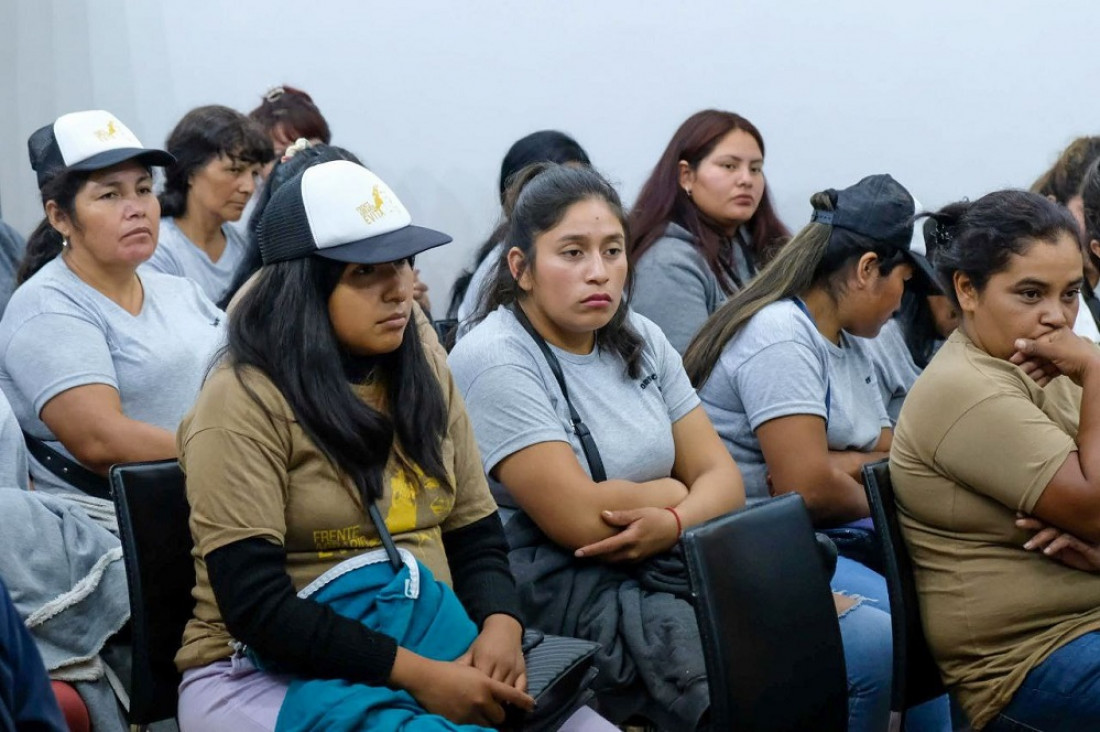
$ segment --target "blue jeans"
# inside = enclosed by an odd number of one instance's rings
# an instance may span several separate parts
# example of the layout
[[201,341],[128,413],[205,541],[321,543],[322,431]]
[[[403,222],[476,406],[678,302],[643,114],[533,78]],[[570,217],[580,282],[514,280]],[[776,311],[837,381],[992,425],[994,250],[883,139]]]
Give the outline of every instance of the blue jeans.
[[[887,624],[885,637],[875,636],[876,642],[885,645],[886,651],[860,643],[863,653],[880,655],[885,658],[884,679],[887,715],[889,711],[890,684],[892,676],[892,636],[889,625],[889,604],[887,587],[883,577],[864,565],[845,557],[838,557],[836,570],[831,583],[832,589],[843,594],[862,597],[869,601],[886,616]],[[905,717],[905,728],[911,732],[948,732],[952,730],[949,701],[946,695],[909,709]],[[870,669],[878,669],[881,659],[857,658],[849,661],[849,637],[842,622],[846,661],[849,665],[848,671],[850,692],[850,713],[853,702],[852,695],[853,675],[859,669],[853,669],[851,663],[864,664]],[[850,717],[850,730],[857,730],[854,720]],[[870,680],[864,679],[860,683],[871,689]],[[885,729],[885,723],[878,727],[867,727],[864,729]]]
[[843,613],[839,620],[847,672],[849,716],[848,721],[849,732],[880,732],[887,727],[890,709],[892,655],[890,651],[891,625],[888,614],[864,602]]
[[1100,729],[1100,632],[1092,632],[1084,635],[1062,646],[1029,672],[1008,705],[985,729],[989,732],[1074,732]]

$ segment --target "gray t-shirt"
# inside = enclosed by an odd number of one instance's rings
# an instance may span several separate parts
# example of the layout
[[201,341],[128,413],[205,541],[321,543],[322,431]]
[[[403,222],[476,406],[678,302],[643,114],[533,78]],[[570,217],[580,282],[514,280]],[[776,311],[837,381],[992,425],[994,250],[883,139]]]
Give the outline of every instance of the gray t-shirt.
[[247,246],[246,239],[239,230],[226,224],[221,227],[226,237],[226,247],[217,262],[213,262],[205,252],[191,241],[179,228],[171,217],[161,219],[157,246],[152,257],[140,268],[140,272],[153,271],[193,279],[213,303],[221,302],[234,282],[239,268],[245,257]]
[[872,339],[857,339],[866,349],[874,364],[881,395],[892,424],[896,424],[904,399],[921,372],[913,360],[900,325],[896,319],[890,319],[883,327],[878,336]]
[[25,490],[29,488],[29,471],[26,444],[18,421],[6,397],[0,391],[0,490],[7,488],[17,488]]
[[[148,271],[139,273],[145,294],[141,313],[132,315],[77,277],[59,255],[14,292],[0,322],[0,385],[23,430],[71,458],[70,454],[39,417],[43,406],[59,393],[82,385],[105,384],[118,390],[124,415],[173,432],[194,401],[213,355],[224,341],[224,316],[191,280]],[[110,524],[113,515],[108,508],[54,476],[31,457],[30,470],[37,489],[66,496],[84,505],[92,517]]]
[[456,341],[464,336],[471,328],[470,320],[476,313],[481,297],[481,291],[489,281],[505,248],[504,242],[500,242],[491,251],[476,267],[456,314],[459,324],[456,334]]
[[[677,224],[670,223],[663,237],[653,244],[638,261],[634,269],[634,283],[630,303],[634,311],[650,319],[660,327],[675,349],[683,355],[695,335],[705,322],[727,299],[723,285],[731,290],[736,289],[736,281],[727,277],[720,281],[696,247],[692,235]],[[755,274],[744,252],[748,244],[743,227],[730,243],[733,268],[743,284]]]
[[25,252],[25,240],[10,226],[0,220],[0,312],[1,314],[15,287],[15,282],[17,273]]
[[698,394],[715,428],[741,470],[749,503],[769,497],[766,478],[768,472],[755,430],[770,419],[801,414],[817,415],[827,419],[827,441],[830,450],[870,451],[878,441],[882,428],[892,426],[882,401],[873,364],[863,345],[867,342],[842,332],[840,346],[832,343],[822,336],[810,318],[791,300],[783,300],[764,307],[728,342],[715,368]]
[[[676,457],[671,426],[700,404],[683,368],[681,359],[654,323],[633,313],[629,321],[645,341],[640,378],[631,379],[619,354],[595,349],[587,355],[578,355],[550,346],[560,363],[573,405],[593,435],[608,477],[640,482],[669,477]],[[505,457],[537,443],[554,441],[569,442],[581,466],[591,474],[561,391],[541,351],[510,310],[501,307],[472,329],[451,353],[448,360],[471,417],[487,474]]]

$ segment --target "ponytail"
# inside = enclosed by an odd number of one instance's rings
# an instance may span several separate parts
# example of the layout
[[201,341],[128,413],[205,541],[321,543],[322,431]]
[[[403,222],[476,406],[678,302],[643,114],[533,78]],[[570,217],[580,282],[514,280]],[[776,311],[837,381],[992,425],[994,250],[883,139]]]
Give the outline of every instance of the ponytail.
[[[693,385],[699,389],[709,376],[726,345],[752,317],[769,304],[805,291],[819,278],[833,227],[822,223],[810,223],[800,230],[763,270],[710,317],[693,339],[684,355],[684,366]],[[835,206],[835,192],[817,192],[810,200],[815,211],[832,211]]]
[[[48,217],[42,220],[27,240],[24,256],[17,271],[16,280],[16,287],[22,284],[62,252],[64,245],[64,238],[50,223]],[[91,172],[66,171],[55,176],[42,186],[40,191],[43,208],[52,200],[75,226],[79,225],[75,212],[75,198],[90,176]]]

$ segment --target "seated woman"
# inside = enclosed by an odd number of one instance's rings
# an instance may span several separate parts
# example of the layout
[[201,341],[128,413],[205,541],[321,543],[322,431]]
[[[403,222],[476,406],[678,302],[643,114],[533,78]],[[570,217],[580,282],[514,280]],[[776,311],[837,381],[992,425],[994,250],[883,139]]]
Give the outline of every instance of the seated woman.
[[734,292],[742,288],[774,254],[790,235],[772,208],[763,171],[765,142],[754,124],[735,113],[706,109],[689,117],[677,130],[641,190],[630,214],[631,241],[629,249],[635,280],[630,307],[657,324],[678,352],[682,354],[703,323]]
[[282,157],[286,149],[301,138],[317,143],[331,144],[331,132],[328,123],[308,93],[288,85],[282,85],[273,88],[265,93],[261,103],[247,115],[258,124],[271,141],[274,149],[275,161]]
[[[196,606],[176,660],[183,673],[179,704],[180,729],[209,731],[300,727],[303,714],[318,727],[355,718],[353,729],[392,729],[427,712],[443,716],[438,729],[455,729],[450,723],[499,724],[506,704],[528,709],[518,603],[499,518],[482,473],[468,417],[441,354],[424,348],[411,322],[413,255],[451,240],[446,234],[410,225],[410,216],[387,185],[366,169],[345,160],[313,166],[275,191],[265,211],[259,242],[265,265],[230,314],[226,363],[212,373],[178,435],[196,548]],[[353,593],[365,606],[390,605],[360,623],[306,596],[363,568],[394,580],[383,538],[389,534],[417,576],[398,574],[419,590]],[[608,724],[585,709],[574,716],[572,729],[608,729]],[[398,620],[414,617],[416,627],[398,630]],[[440,605],[438,617],[426,603],[433,597]]]
[[510,204],[506,197],[509,186],[516,174],[529,165],[545,162],[568,164],[590,165],[589,157],[582,147],[571,137],[556,130],[541,130],[517,140],[509,149],[502,160],[498,182],[500,202],[503,208],[500,222],[477,252],[473,268],[459,275],[453,287],[448,316],[461,322],[455,338],[460,338],[469,328],[472,317],[477,312],[480,299],[487,283],[492,282],[494,271],[505,253],[503,239],[507,229]]
[[274,156],[270,144],[254,121],[227,107],[212,105],[193,109],[183,117],[169,136],[166,145],[176,162],[166,167],[164,187],[159,199],[163,216],[157,248],[144,268],[195,280],[213,302],[223,306],[248,250],[248,243],[239,231],[227,224],[240,219],[253,194],[261,168]]
[[[624,300],[629,274],[625,217],[616,191],[592,169],[552,165],[525,170],[514,185],[526,186],[517,199],[506,237],[508,267],[498,271],[480,322],[456,347],[449,359],[469,409],[486,471],[507,489],[498,500],[519,509],[505,524],[525,615],[535,628],[599,640],[597,691],[601,710],[615,720],[640,712],[664,729],[694,729],[710,705],[700,640],[692,606],[668,584],[653,583],[653,573],[676,565],[671,551],[684,529],[743,505],[741,479],[686,378],[678,355],[654,323],[629,311]],[[844,615],[840,626],[848,644],[861,635],[866,651],[848,658],[853,730],[881,730],[888,712],[889,660],[888,617],[861,604]],[[656,625],[669,629],[663,637],[641,632]],[[541,348],[543,343],[560,367],[560,378]],[[838,607],[846,610],[852,602],[841,598]],[[588,430],[573,429],[579,418]]]
[[[947,242],[935,261],[962,321],[915,384],[903,408],[892,447],[890,465],[902,529],[913,560],[925,632],[943,676],[978,730],[1100,730],[1100,576],[1088,573],[1100,570],[1100,409],[1100,349],[1072,333],[1083,275],[1076,223],[1065,209],[1036,194],[1005,190],[949,206],[933,216]],[[1045,523],[1052,527],[1031,535]]]
[[192,281],[137,269],[152,255],[157,243],[159,215],[150,166],[173,163],[169,153],[145,148],[117,118],[102,110],[66,114],[34,133],[29,140],[31,162],[37,176],[46,217],[29,239],[19,285],[0,320],[0,384],[26,436],[31,457],[30,471],[37,490],[60,494],[81,504],[91,517],[115,531],[114,512],[104,476],[112,464],[176,457],[174,430],[193,402],[213,354],[223,339],[222,314]]
[[[723,442],[741,469],[749,503],[792,491],[801,493],[817,527],[826,528],[849,524],[870,527],[870,511],[861,481],[863,464],[886,458],[892,439],[891,423],[880,393],[867,338],[874,338],[898,306],[906,280],[915,275],[933,277],[928,261],[910,249],[914,203],[908,192],[889,175],[875,175],[841,191],[831,189],[812,196],[813,218],[759,275],[708,320],[685,354],[684,366]],[[871,598],[887,611],[888,601],[884,578],[857,561],[841,555],[832,583],[834,590]],[[920,708],[908,717],[918,729],[944,729],[948,724],[946,699]]]

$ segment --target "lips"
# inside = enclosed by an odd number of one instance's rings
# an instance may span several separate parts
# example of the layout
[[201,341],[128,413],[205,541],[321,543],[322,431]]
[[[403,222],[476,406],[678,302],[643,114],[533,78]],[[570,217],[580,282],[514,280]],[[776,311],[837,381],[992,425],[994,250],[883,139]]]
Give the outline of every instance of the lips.
[[751,205],[755,203],[754,198],[748,195],[741,195],[733,198],[734,203],[741,205]]
[[583,300],[581,301],[584,303],[609,303],[613,300],[610,295],[601,293],[591,295]]
[[407,321],[409,315],[402,313],[397,313],[383,320],[379,321],[380,324],[391,324],[395,323],[399,321]]
[[152,230],[146,227],[141,227],[132,230],[124,234],[122,238],[127,238],[135,236],[143,236],[141,235],[152,237]]

